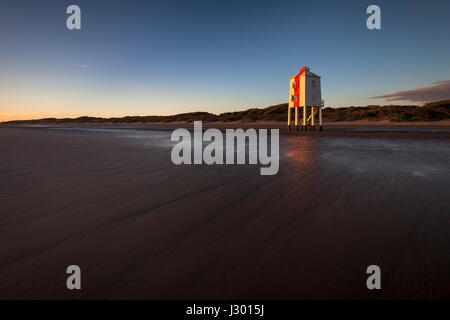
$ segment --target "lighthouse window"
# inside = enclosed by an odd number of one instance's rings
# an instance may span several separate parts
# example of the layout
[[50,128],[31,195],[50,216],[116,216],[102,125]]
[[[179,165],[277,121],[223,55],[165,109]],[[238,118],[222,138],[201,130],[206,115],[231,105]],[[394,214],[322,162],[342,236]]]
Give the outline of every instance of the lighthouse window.
[[293,94],[291,97],[291,101],[297,101],[298,100],[298,96],[296,95],[294,96]]

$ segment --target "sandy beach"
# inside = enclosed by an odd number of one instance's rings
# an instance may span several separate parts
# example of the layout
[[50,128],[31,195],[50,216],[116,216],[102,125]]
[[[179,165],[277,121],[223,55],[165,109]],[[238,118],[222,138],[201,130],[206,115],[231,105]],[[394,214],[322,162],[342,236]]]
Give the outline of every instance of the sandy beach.
[[[276,176],[259,176],[259,166],[245,165],[173,165],[170,159],[171,147],[170,130],[182,124],[138,125],[0,126],[0,299],[428,299],[450,299],[450,122],[402,124],[376,123],[370,125],[355,123],[327,123],[324,132],[287,134],[284,127],[280,139],[280,170]],[[72,264],[80,265],[84,282],[80,291],[69,291],[66,287],[66,267]],[[382,291],[369,291],[366,287],[366,266],[378,264],[382,271]],[[256,126],[269,128],[282,127],[279,123],[263,123]],[[238,123],[230,126],[251,127],[254,123]],[[214,122],[203,126],[219,126]]]

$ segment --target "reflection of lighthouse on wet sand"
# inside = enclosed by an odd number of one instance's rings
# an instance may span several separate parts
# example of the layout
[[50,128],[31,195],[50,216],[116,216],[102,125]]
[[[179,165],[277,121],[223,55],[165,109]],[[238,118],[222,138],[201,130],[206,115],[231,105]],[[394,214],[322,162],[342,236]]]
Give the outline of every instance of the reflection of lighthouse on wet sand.
[[[315,128],[315,116],[317,112],[319,116],[319,130],[322,131],[322,107],[325,105],[321,98],[321,83],[320,81],[321,77],[309,71],[309,68],[303,67],[300,71],[300,73],[290,79],[290,91],[288,109],[288,132],[291,128],[291,109],[294,108],[295,114],[294,122],[296,131],[298,131],[298,126],[299,114],[298,110],[301,106],[303,109],[303,115],[301,127],[306,132],[309,124],[314,132]],[[308,118],[308,108],[311,108],[310,116]]]

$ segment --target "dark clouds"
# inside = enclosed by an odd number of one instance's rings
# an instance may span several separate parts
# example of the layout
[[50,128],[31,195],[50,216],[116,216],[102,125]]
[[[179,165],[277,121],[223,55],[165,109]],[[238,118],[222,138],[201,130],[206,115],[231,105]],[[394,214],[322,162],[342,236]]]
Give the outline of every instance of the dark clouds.
[[446,100],[450,99],[450,80],[434,82],[433,85],[428,87],[413,89],[412,90],[400,91],[390,94],[372,97],[372,99],[385,99],[388,101],[396,101],[398,100],[416,102],[425,102],[441,100]]

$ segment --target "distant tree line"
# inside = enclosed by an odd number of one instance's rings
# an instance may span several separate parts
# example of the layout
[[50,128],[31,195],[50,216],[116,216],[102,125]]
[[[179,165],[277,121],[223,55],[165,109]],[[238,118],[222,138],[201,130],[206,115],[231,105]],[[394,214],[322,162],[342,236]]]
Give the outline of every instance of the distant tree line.
[[[254,108],[243,111],[229,112],[218,114],[219,115],[206,112],[195,112],[166,116],[132,116],[107,118],[91,117],[86,116],[75,118],[47,118],[35,120],[18,120],[5,122],[12,124],[34,124],[45,123],[49,124],[78,123],[144,123],[163,122],[167,123],[174,122],[189,122],[201,120],[206,122],[223,121],[221,122],[244,121],[286,121],[287,117],[287,103],[268,107],[263,109]],[[441,101],[428,103],[423,106],[401,105],[389,105],[385,106],[371,105],[363,107],[357,107],[353,106],[341,108],[334,108],[328,107],[323,109],[323,116],[325,121],[344,121],[367,120],[377,121],[386,120],[395,122],[408,121],[427,121],[450,120],[450,100]]]

